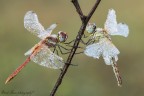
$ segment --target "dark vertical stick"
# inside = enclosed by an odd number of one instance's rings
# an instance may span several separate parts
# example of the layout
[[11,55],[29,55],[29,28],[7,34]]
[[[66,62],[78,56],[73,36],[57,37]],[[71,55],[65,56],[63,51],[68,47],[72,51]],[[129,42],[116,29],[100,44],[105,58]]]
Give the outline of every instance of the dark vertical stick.
[[101,0],[97,0],[93,7],[89,13],[88,16],[84,16],[78,2],[78,0],[71,0],[71,1],[75,7],[82,21],[82,24],[78,32],[78,36],[77,34],[76,39],[74,43],[70,53],[67,59],[66,63],[63,68],[61,74],[60,72],[59,78],[58,78],[56,83],[53,89],[50,94],[50,96],[54,96],[59,87],[62,82],[63,78],[65,75],[70,65],[74,55],[77,49],[82,37],[84,33],[84,31],[88,22],[93,14],[97,8]]

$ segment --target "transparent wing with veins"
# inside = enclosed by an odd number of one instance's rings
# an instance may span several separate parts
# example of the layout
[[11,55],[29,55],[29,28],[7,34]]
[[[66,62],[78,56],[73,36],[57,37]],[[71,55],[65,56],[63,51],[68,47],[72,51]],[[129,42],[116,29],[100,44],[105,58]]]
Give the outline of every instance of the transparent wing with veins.
[[115,58],[116,62],[118,59],[117,55],[120,53],[119,51],[109,39],[105,38],[104,38],[102,39],[97,43],[92,44],[86,47],[86,50],[84,52],[86,55],[91,57],[99,59],[100,55],[101,57],[102,55],[105,62],[107,65],[111,65],[112,63],[112,58]]
[[107,30],[108,34],[112,35],[112,34],[117,32],[117,24],[115,10],[111,9],[110,9],[108,13],[106,21],[104,25],[104,29]]
[[120,35],[126,37],[127,37],[129,33],[129,29],[127,25],[123,23],[121,23],[117,24],[116,15],[116,14],[114,9],[110,9],[108,13],[106,21],[104,25],[104,29],[109,33],[107,34],[114,35]]
[[38,19],[38,17],[36,13],[32,11],[29,11],[25,14],[24,19],[24,27],[29,31],[40,38],[43,39],[51,34],[52,31],[56,28],[57,24],[52,24],[46,31],[44,28],[40,23]]
[[42,66],[49,67],[47,68],[59,69],[63,67],[64,63],[64,62],[63,58],[62,58],[55,54],[45,45],[43,45],[37,54],[31,57],[31,60],[36,63]]
[[43,39],[50,35],[51,35],[52,31],[56,28],[57,24],[51,24],[53,25],[49,25],[51,26],[45,30],[47,31],[41,33],[40,35],[39,33],[39,37]]
[[121,23],[120,23],[117,25],[118,31],[116,34],[116,35],[120,35],[126,37],[127,37],[129,33],[129,29],[127,24]]

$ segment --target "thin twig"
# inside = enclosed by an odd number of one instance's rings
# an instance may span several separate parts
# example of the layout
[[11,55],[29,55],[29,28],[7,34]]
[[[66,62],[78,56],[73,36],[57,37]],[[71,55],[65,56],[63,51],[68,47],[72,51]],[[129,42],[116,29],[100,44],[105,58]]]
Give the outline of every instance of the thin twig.
[[86,21],[87,23],[97,8],[99,4],[101,1],[102,0],[97,0],[93,7],[87,16]]
[[63,78],[65,75],[70,65],[73,58],[73,56],[74,56],[80,42],[85,30],[87,24],[93,14],[97,8],[101,0],[97,0],[96,2],[87,16],[84,16],[78,2],[78,0],[71,0],[71,1],[75,7],[77,11],[77,12],[79,15],[82,21],[82,24],[78,32],[78,35],[77,35],[74,43],[70,53],[67,59],[66,63],[63,68],[59,76],[59,78],[58,78],[56,83],[53,89],[50,94],[50,96],[54,96],[59,87],[62,82]]
[[85,17],[82,11],[78,2],[78,0],[71,0],[71,1],[74,5],[76,9],[77,13],[78,13],[82,21],[83,21],[83,20]]

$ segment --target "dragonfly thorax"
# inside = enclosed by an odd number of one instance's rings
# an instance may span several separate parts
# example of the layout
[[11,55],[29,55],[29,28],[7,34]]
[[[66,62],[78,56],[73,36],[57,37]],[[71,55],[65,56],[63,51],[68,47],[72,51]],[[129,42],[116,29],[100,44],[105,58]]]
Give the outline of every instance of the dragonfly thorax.
[[45,40],[45,44],[49,47],[53,47],[59,42],[57,37],[58,36],[54,34],[50,36],[48,36]]
[[108,38],[110,41],[110,37],[106,30],[102,28],[97,28],[95,33],[92,34],[93,39],[99,40],[104,38]]
[[88,23],[88,25],[86,27],[86,31],[91,34],[95,32],[96,28],[96,24],[94,23]]

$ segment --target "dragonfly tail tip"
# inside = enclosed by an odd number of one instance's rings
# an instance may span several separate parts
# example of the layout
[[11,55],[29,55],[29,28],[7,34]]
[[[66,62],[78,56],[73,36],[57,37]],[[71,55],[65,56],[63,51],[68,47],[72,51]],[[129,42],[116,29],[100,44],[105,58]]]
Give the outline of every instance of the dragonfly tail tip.
[[9,77],[8,77],[5,82],[6,85],[8,82],[11,82],[9,81],[13,78]]
[[122,84],[118,84],[119,87],[122,87]]
[[5,83],[6,84],[10,81],[8,80],[6,80]]

